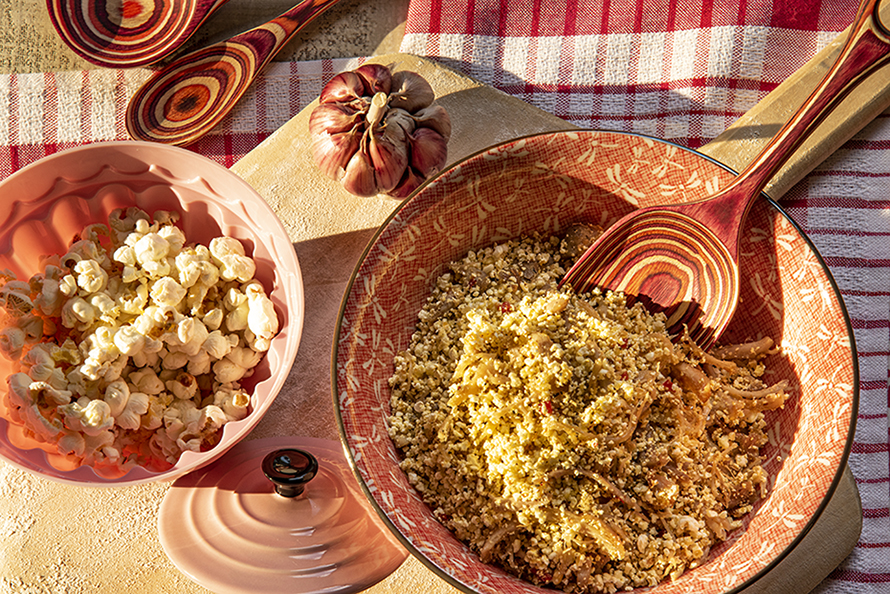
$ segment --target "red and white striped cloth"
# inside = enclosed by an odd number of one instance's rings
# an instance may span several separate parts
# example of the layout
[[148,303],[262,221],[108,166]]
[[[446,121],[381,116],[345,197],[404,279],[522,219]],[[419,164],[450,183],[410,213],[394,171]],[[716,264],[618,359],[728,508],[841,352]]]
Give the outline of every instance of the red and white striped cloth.
[[[43,156],[78,145],[102,141],[129,140],[124,121],[128,100],[151,74],[149,69],[97,70],[0,75],[0,180]],[[214,130],[189,148],[228,167],[244,156],[316,98],[327,81],[340,71],[357,67],[364,60],[354,58],[305,62],[273,63],[258,79],[232,113]]]
[[[595,2],[528,0],[411,0],[402,51],[430,57],[580,126],[641,132],[697,148],[716,136],[838,35],[852,20],[857,3],[848,0],[603,0]],[[816,590],[821,593],[854,592],[868,594],[890,593],[890,429],[888,425],[890,348],[890,117],[883,114],[783,198],[783,205],[813,239],[833,272],[851,315],[860,357],[860,411],[850,466],[856,478],[865,511],[862,535],[854,553]],[[127,100],[149,73],[141,69],[0,75],[0,179],[47,154],[78,144],[128,138],[122,122]],[[229,167],[316,97],[324,83],[336,72],[356,66],[362,59],[275,64],[267,70],[234,113],[192,148]]]

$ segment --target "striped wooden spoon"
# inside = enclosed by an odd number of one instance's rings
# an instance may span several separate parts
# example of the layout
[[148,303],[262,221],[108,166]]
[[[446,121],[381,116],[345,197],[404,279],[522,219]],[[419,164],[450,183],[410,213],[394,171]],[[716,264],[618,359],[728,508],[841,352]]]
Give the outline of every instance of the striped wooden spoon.
[[64,42],[79,56],[96,65],[113,68],[127,68],[143,66],[163,59],[183,44],[212,13],[229,0],[123,0],[101,1],[69,0],[45,0],[52,23]]
[[257,76],[269,62],[293,36],[316,17],[339,0],[304,0],[293,8],[269,22],[224,41],[184,55],[153,75],[134,95],[129,102],[125,119],[126,128],[133,139],[176,145],[185,145],[194,142],[218,124],[237,103]]
[[668,317],[668,326],[671,334],[679,334],[687,327],[691,338],[705,348],[711,346],[724,330],[734,314],[739,296],[739,253],[740,229],[750,208],[768,182],[818,125],[856,85],[890,59],[890,34],[880,22],[875,9],[879,0],[862,0],[848,37],[835,63],[815,90],[777,134],[728,187],[703,200],[678,204],[647,207],[633,211],[606,230],[570,269],[560,283],[582,293],[595,287],[625,292],[630,302],[640,301],[651,310],[664,312]]

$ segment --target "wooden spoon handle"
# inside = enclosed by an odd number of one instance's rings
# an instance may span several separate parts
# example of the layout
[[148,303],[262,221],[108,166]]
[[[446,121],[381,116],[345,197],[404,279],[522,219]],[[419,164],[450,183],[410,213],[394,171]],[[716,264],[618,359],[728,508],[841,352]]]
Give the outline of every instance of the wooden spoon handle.
[[215,127],[238,102],[258,74],[294,34],[339,0],[305,0],[292,9],[269,22],[224,41],[182,56],[154,75],[138,90],[129,103],[125,120],[128,133],[135,139],[181,145],[192,143]]
[[227,48],[250,55],[254,64],[253,68],[257,71],[261,70],[282,48],[294,35],[312,20],[339,0],[305,0],[273,20],[229,39],[225,44]]

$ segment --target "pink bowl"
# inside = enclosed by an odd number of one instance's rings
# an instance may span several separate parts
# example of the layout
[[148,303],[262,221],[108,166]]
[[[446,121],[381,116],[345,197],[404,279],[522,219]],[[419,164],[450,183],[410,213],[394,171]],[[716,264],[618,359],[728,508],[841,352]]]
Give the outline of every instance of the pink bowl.
[[[0,268],[10,268],[22,281],[39,271],[41,256],[65,253],[73,238],[89,223],[107,223],[109,213],[116,208],[138,206],[150,214],[157,210],[177,210],[182,216],[179,223],[189,242],[207,244],[214,237],[225,235],[240,239],[257,264],[256,278],[260,280],[274,303],[281,329],[253,376],[242,383],[252,394],[252,411],[244,420],[225,424],[220,442],[206,453],[185,452],[174,467],[161,473],[138,467],[125,473],[75,466],[52,447],[29,438],[19,425],[7,421],[5,406],[0,406],[0,457],[25,470],[61,482],[83,485],[127,485],[175,478],[215,460],[252,430],[268,409],[283,384],[298,350],[304,311],[302,278],[291,240],[276,215],[256,191],[229,170],[193,152],[160,144],[137,142],[112,142],[88,145],[47,156],[0,182]],[[11,362],[0,356],[0,377],[6,378],[13,370]]]
[[[438,522],[398,466],[399,454],[386,432],[391,395],[387,381],[393,371],[393,355],[408,344],[418,312],[446,263],[463,256],[468,250],[537,231],[556,232],[579,220],[609,224],[636,207],[691,200],[707,196],[733,179],[733,173],[699,153],[655,139],[612,132],[572,131],[521,138],[489,149],[464,160],[418,190],[379,230],[357,267],[344,298],[334,344],[333,385],[340,429],[355,473],[372,503],[393,531],[416,557],[461,591],[506,594],[553,592],[533,586],[483,562]],[[742,588],[770,569],[795,546],[817,519],[837,485],[849,453],[858,405],[858,371],[852,330],[838,289],[817,251],[792,220],[766,198],[754,205],[743,231],[741,249],[741,303],[724,339],[730,343],[769,334],[784,350],[769,361],[770,382],[787,377],[794,388],[784,408],[768,414],[771,439],[763,454],[771,486],[769,494],[727,540],[713,549],[701,565],[648,591],[663,593],[720,593]]]

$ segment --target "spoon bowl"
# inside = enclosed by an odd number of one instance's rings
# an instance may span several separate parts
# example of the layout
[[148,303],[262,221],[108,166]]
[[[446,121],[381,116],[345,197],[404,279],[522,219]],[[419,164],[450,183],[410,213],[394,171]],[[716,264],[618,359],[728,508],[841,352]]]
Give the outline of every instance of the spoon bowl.
[[665,312],[671,334],[680,334],[686,329],[693,340],[704,348],[710,347],[720,336],[733,317],[739,297],[739,251],[740,231],[748,212],[768,182],[819,124],[862,80],[890,60],[890,34],[879,21],[876,9],[879,0],[862,0],[848,38],[836,62],[810,96],[764,149],[734,181],[711,197],[693,202],[648,207],[630,212],[605,231],[568,271],[560,283],[582,293],[594,287],[624,292],[631,302],[640,300],[652,310]]
[[147,0],[121,0],[105,2],[74,0],[46,0],[48,12],[54,26],[65,43],[78,55],[92,64],[112,68],[132,68],[154,63],[169,55],[186,41],[208,17],[229,0],[166,0],[162,2]]
[[157,72],[136,92],[128,105],[125,122],[129,134],[134,140],[152,141],[173,145],[187,145],[197,140],[219,123],[237,103],[260,72],[292,37],[316,17],[335,4],[339,0],[304,0],[293,8],[271,21],[221,42],[184,55]]

